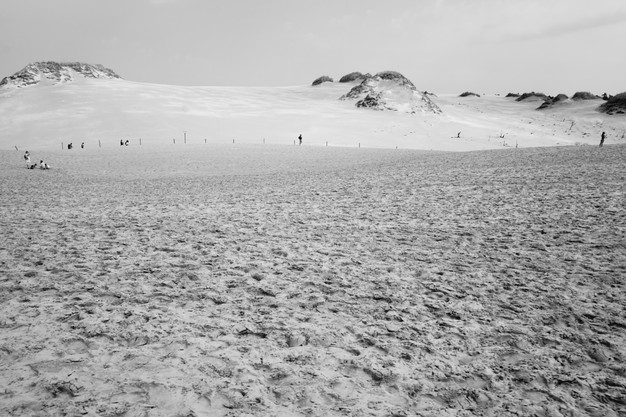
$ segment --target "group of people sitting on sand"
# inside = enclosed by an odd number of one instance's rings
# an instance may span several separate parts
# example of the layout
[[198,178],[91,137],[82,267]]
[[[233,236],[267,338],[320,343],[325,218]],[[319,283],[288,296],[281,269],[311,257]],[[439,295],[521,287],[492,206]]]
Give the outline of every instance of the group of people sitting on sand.
[[25,159],[26,167],[29,169],[35,169],[38,165],[40,169],[50,169],[50,166],[42,160],[40,160],[39,164],[35,163],[32,163],[31,160],[29,151],[26,151],[24,155],[24,161]]

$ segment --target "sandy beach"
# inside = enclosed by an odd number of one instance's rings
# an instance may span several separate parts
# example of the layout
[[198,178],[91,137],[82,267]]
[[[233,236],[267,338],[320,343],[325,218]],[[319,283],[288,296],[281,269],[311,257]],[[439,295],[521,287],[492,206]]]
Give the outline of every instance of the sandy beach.
[[201,146],[127,147],[32,153],[52,165],[52,170],[25,170],[19,151],[0,151],[0,414],[7,416],[411,416],[626,416],[626,196],[626,145],[514,148],[459,153],[304,146]]

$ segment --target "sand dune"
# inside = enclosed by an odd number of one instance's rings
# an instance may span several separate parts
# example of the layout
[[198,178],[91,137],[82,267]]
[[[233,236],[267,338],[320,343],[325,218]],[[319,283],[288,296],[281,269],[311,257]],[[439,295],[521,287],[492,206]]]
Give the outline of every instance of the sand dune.
[[71,83],[33,86],[18,89],[5,88],[0,90],[0,149],[59,150],[63,144],[85,142],[88,147],[116,147],[121,138],[153,145],[181,144],[186,136],[188,144],[227,144],[231,142],[253,144],[292,144],[299,134],[303,134],[306,145],[390,148],[459,151],[521,147],[597,144],[602,130],[608,133],[607,143],[626,143],[626,118],[621,115],[610,116],[596,111],[602,100],[581,101],[543,111],[536,111],[537,103],[517,102],[513,99],[500,96],[460,97],[449,95],[430,96],[431,100],[442,110],[442,114],[419,113],[414,115],[398,112],[355,108],[353,100],[338,100],[352,87],[351,83],[325,83],[319,86],[267,87],[184,87],[141,83],[128,81],[78,78]]
[[[624,145],[533,148],[460,153],[302,146],[207,145],[158,147],[136,146],[66,151],[34,150],[54,166],[48,171],[23,169],[20,151],[0,151],[0,299],[0,415],[201,416],[342,416],[519,416],[614,416],[626,414],[626,321],[623,277],[626,273]],[[449,119],[465,124],[462,111],[450,111]]]

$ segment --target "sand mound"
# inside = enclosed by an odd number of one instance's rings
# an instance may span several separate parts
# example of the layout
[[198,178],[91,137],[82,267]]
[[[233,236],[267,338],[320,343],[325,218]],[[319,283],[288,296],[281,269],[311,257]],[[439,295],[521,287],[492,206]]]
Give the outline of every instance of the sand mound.
[[531,92],[529,93],[524,93],[515,100],[519,102],[524,101],[533,101],[540,100],[545,101],[549,99],[550,98],[546,95],[542,93]]
[[607,101],[598,107],[598,111],[605,113],[612,115],[613,114],[626,114],[626,92],[624,92],[611,97]]
[[322,76],[316,79],[312,82],[312,86],[316,86],[326,82],[330,82],[331,83],[335,81],[330,77],[325,75],[326,76]]
[[599,99],[602,97],[593,94],[589,92],[577,92],[572,96],[572,100],[592,100]]
[[547,97],[549,98],[536,109],[540,110],[553,107],[558,104],[562,104],[568,102],[569,100],[568,96],[564,94],[558,94],[557,96],[553,97]]
[[372,76],[368,72],[367,74],[363,74],[360,72],[352,72],[341,77],[339,81],[341,83],[353,82],[357,81],[361,81]]
[[420,112],[435,113],[441,113],[440,108],[425,94],[417,90],[414,84],[400,73],[393,71],[383,71],[372,77],[365,78],[361,83],[355,86],[346,94],[340,97],[340,101],[350,99],[356,100],[355,107],[363,107],[378,110],[390,110],[413,114]]
[[43,81],[48,83],[55,84],[64,83],[73,81],[76,77],[110,79],[121,79],[121,77],[112,70],[100,65],[94,65],[77,62],[67,62],[63,63],[51,62],[36,62],[28,65],[24,68],[11,76],[3,78],[0,82],[0,87],[14,87],[19,88],[38,84]]

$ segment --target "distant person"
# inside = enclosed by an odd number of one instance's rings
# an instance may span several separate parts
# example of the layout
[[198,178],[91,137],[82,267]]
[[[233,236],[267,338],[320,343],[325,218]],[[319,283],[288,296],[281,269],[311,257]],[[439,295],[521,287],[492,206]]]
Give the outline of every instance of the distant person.
[[125,146],[129,146],[129,141],[128,138],[125,142]]
[[23,157],[25,157],[24,158],[27,168],[30,168],[32,163],[31,162],[30,155],[29,151],[26,151]]
[[124,146],[124,144],[123,139],[120,139],[120,146]]
[[302,143],[303,137],[302,139],[302,134],[300,134],[298,138],[299,140],[299,145],[303,144]]
[[84,149],[85,145],[85,144],[83,141],[81,144],[81,149]]
[[45,170],[49,169],[49,165],[42,160],[40,160],[39,167],[41,169],[47,169]]
[[72,143],[68,143],[68,147],[67,145],[68,150],[71,150],[73,146],[73,144]]
[[606,138],[606,133],[603,131],[601,135],[601,140],[599,146],[599,147],[603,147],[604,142]]

